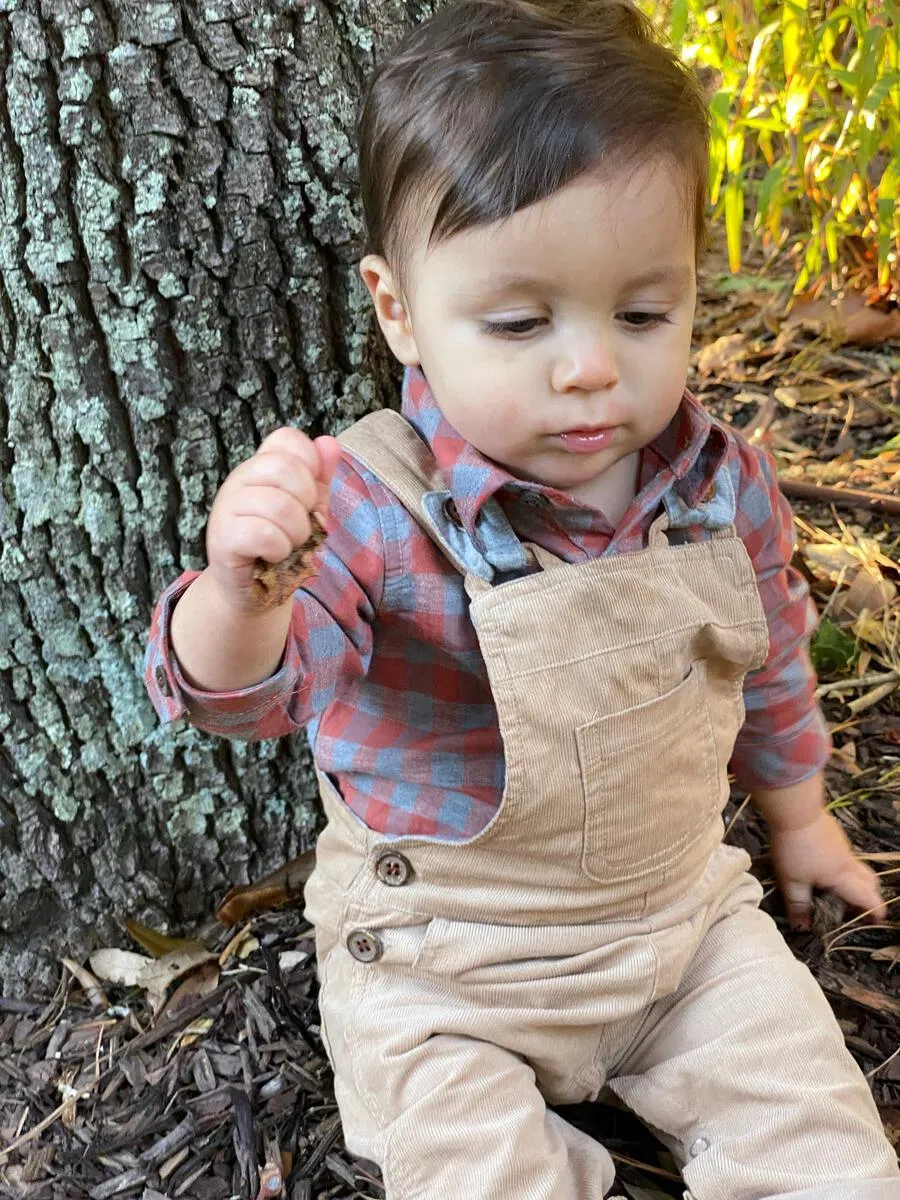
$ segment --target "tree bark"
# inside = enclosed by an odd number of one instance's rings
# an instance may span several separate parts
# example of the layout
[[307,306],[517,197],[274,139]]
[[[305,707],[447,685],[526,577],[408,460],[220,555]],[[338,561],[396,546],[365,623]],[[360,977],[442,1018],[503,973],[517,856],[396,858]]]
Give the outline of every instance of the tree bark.
[[177,728],[160,729],[142,686],[142,659],[152,606],[161,588],[185,568],[202,566],[204,522],[223,477],[281,423],[332,433],[373,406],[394,402],[396,376],[370,322],[355,268],[360,246],[352,129],[359,92],[374,55],[423,11],[413,0],[0,0],[0,58],[6,101],[0,100],[0,930],[0,977],[3,993],[54,982],[56,956],[119,940],[125,915],[165,929],[187,926],[211,912],[218,895],[296,855],[314,837],[317,815],[307,750],[299,738],[248,746]]

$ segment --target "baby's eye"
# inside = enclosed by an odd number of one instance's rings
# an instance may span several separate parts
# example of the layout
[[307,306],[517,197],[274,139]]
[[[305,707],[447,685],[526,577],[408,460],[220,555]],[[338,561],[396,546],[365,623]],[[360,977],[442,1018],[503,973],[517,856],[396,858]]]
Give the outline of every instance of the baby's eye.
[[545,318],[522,318],[517,320],[503,321],[486,321],[482,324],[486,332],[498,336],[510,338],[524,338],[534,333],[537,329],[545,324]]
[[639,310],[627,310],[618,314],[619,320],[628,327],[635,330],[653,328],[664,323],[668,323],[669,319],[665,313],[643,311]]

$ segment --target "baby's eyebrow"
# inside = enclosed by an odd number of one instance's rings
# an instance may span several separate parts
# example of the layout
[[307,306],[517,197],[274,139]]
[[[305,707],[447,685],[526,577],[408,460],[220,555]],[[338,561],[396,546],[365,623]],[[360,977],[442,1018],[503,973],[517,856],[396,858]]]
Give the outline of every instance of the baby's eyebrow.
[[694,268],[685,264],[664,264],[650,269],[635,276],[628,280],[626,287],[632,289],[659,284],[671,284],[684,289],[694,281]]
[[[465,301],[482,302],[514,292],[541,292],[549,286],[556,286],[550,281],[518,272],[511,272],[486,277],[472,281],[458,296]],[[694,269],[690,264],[672,263],[657,265],[630,278],[624,283],[623,291],[631,291],[644,287],[660,284],[670,285],[680,290],[688,289],[694,279]]]
[[465,298],[482,300],[503,293],[514,291],[535,291],[546,285],[541,280],[535,277],[519,273],[498,275],[475,280],[461,295]]

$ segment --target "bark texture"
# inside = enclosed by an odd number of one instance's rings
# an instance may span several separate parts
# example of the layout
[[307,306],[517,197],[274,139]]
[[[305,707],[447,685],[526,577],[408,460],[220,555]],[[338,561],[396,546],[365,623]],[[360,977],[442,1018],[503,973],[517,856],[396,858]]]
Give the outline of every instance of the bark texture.
[[158,927],[177,927],[208,915],[221,892],[299,853],[314,833],[316,815],[306,747],[298,740],[247,746],[213,739],[185,727],[161,730],[142,689],[142,658],[152,605],[160,589],[185,567],[202,566],[204,524],[220,481],[276,426],[289,422],[315,433],[337,428],[393,395],[392,370],[372,330],[355,270],[360,233],[352,131],[359,92],[376,48],[389,42],[425,10],[410,0],[0,0],[0,778],[0,982],[5,993],[53,982],[56,956],[122,937],[117,924],[126,914]]

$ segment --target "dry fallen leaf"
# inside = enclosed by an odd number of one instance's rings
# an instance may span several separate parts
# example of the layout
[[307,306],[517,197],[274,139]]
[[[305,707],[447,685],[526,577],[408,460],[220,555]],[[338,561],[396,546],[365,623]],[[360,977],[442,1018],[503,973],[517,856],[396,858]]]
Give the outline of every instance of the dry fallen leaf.
[[137,986],[146,990],[148,1001],[154,1014],[158,1013],[163,1004],[170,985],[178,978],[217,957],[197,942],[194,947],[173,951],[156,960],[133,952],[109,948],[96,951],[89,958],[92,969],[102,979],[127,986]]
[[722,370],[727,366],[742,361],[748,357],[750,352],[745,335],[740,333],[734,333],[721,336],[701,350],[697,358],[697,368],[701,376],[705,377]]
[[310,876],[315,864],[315,850],[311,848],[256,883],[232,888],[223,899],[216,911],[217,920],[230,927],[244,919],[251,913],[279,908],[302,896],[303,886]]
[[260,609],[271,609],[285,603],[302,584],[316,572],[315,555],[327,538],[323,520],[318,513],[313,513],[315,523],[306,542],[294,550],[283,560],[276,564],[271,564],[262,559],[257,559],[253,574],[253,594]]
[[884,649],[886,642],[884,624],[872,615],[868,610],[864,610],[852,624],[851,631],[858,640],[863,641],[880,649]]
[[849,570],[856,570],[860,564],[860,556],[850,548],[839,542],[808,543],[801,546],[801,555],[817,576],[836,582]]
[[109,1008],[109,1002],[98,980],[87,970],[69,958],[63,956],[60,960],[81,986],[85,992],[92,1007],[96,1009]]
[[215,1023],[212,1018],[200,1017],[191,1022],[188,1026],[175,1037],[166,1054],[166,1061],[169,1061],[180,1047],[192,1045],[210,1031]]
[[872,616],[877,616],[892,603],[897,593],[897,588],[893,581],[884,578],[876,566],[864,566],[857,571],[848,587],[836,601],[833,610],[837,615],[856,618],[867,612]]
[[857,765],[856,743],[848,741],[832,749],[831,762],[833,766],[852,776],[857,776],[861,774],[861,768]]
[[100,979],[125,986],[137,986],[145,967],[155,960],[134,952],[111,948],[103,948],[92,953],[89,958],[91,969]]
[[166,995],[170,986],[175,980],[216,957],[212,952],[203,947],[192,949],[174,951],[156,960],[150,960],[137,983],[147,991],[147,999],[155,1016],[164,1004]]
[[785,326],[799,325],[824,334],[834,343],[851,343],[872,345],[900,338],[900,309],[892,306],[884,308],[868,304],[861,292],[851,291],[838,298],[822,297],[811,299],[798,297],[785,317]]
[[793,408],[802,404],[813,404],[832,398],[835,394],[836,388],[832,385],[820,383],[807,383],[803,384],[775,387],[773,395],[778,402],[789,408]]
[[249,922],[233,936],[220,953],[218,962],[220,967],[224,968],[232,957],[236,956],[243,959],[248,953],[257,948],[259,944],[252,932],[252,926]]
[[125,928],[133,939],[156,959],[172,951],[188,948],[192,949],[200,945],[195,939],[179,938],[164,934],[127,917],[124,922]]
[[165,1005],[164,1016],[169,1019],[175,1016],[192,1001],[209,994],[215,990],[219,983],[220,973],[218,962],[207,961],[193,971],[181,982]]

